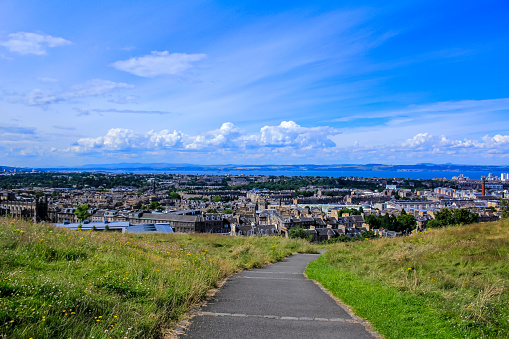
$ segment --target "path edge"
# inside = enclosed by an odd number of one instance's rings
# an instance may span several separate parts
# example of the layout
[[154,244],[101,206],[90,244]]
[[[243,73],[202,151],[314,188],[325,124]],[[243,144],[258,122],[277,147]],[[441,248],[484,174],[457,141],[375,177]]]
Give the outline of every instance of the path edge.
[[375,338],[380,339],[385,339],[382,335],[375,331],[371,324],[368,320],[356,316],[350,306],[343,303],[340,299],[335,296],[328,290],[319,282],[314,279],[310,279],[304,271],[305,278],[311,281],[333,300],[339,306],[352,317],[352,319],[356,321],[362,325],[366,330],[369,333]]
[[183,335],[191,323],[192,318],[196,316],[199,312],[217,293],[224,285],[229,279],[240,272],[238,272],[231,276],[226,277],[219,281],[214,288],[208,290],[204,298],[202,299],[190,309],[190,310],[177,325],[173,328],[165,329],[162,334],[163,334],[162,339],[178,339],[179,335]]

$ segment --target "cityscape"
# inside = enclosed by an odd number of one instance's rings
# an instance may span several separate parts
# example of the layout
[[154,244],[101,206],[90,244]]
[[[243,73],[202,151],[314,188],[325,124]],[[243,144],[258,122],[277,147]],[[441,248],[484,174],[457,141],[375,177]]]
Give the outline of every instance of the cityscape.
[[[476,216],[471,222],[487,222],[501,219],[508,205],[502,203],[509,193],[509,173],[495,175],[491,173],[479,180],[473,180],[461,174],[450,179],[421,179],[385,178],[252,175],[141,174],[92,172],[42,172],[13,170],[4,171],[0,177],[1,196],[0,213],[41,222],[50,222],[60,227],[128,232],[172,232],[225,234],[234,236],[273,235],[288,237],[294,228],[301,228],[317,242],[356,237],[368,231],[386,238],[407,235],[427,229],[429,221],[433,227],[441,210],[466,210]],[[412,215],[411,222],[404,225],[384,225],[370,217],[399,216],[403,214]],[[85,218],[80,218],[79,206],[85,206]]]

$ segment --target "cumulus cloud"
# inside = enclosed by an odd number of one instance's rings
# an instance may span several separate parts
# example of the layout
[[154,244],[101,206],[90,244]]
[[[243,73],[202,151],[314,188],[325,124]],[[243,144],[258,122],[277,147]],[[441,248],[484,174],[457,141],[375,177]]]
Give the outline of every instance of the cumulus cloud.
[[220,128],[206,133],[189,138],[190,143],[187,143],[185,147],[189,149],[201,149],[209,147],[233,147],[238,146],[243,141],[239,139],[240,135],[240,131],[235,125],[230,122],[227,122],[222,124]]
[[335,143],[327,137],[330,136],[340,134],[340,130],[325,126],[308,128],[299,125],[292,121],[284,121],[278,126],[265,126],[260,129],[261,135],[257,138],[260,145],[267,146],[288,146],[300,148],[313,148],[318,147],[322,148],[327,147],[334,147]]
[[112,81],[99,79],[93,79],[84,83],[73,86],[68,91],[58,92],[52,92],[39,89],[35,89],[25,95],[20,100],[15,100],[30,106],[45,106],[56,103],[84,97],[102,96],[118,89],[124,89],[133,88],[134,86],[124,83],[117,83]]
[[175,131],[163,130],[158,132],[150,131],[145,134],[140,134],[130,129],[114,128],[109,130],[105,136],[94,138],[80,138],[75,145],[68,149],[75,152],[112,151],[125,151],[148,150],[156,148],[170,148],[178,146],[182,137],[181,132]]
[[399,146],[392,146],[392,151],[399,151],[426,152],[454,154],[469,153],[473,155],[479,153],[485,152],[496,153],[509,153],[509,135],[505,135],[485,136],[479,140],[465,139],[451,139],[444,136],[434,136],[429,133],[420,133],[409,139],[408,139]]
[[63,46],[71,44],[71,42],[60,37],[54,37],[50,35],[44,34],[25,32],[16,32],[8,35],[8,40],[0,42],[0,46],[3,46],[12,52],[25,55],[29,54],[38,55],[47,55],[47,48]]
[[114,68],[142,77],[154,77],[164,75],[178,75],[193,67],[192,63],[203,59],[207,56],[203,54],[170,53],[167,51],[160,52],[156,51],[152,51],[150,55],[146,55],[141,57],[136,57],[126,60],[117,61],[111,64]]
[[177,131],[170,132],[170,131],[166,129],[158,132],[156,131],[149,131],[146,136],[147,142],[146,148],[170,148],[180,146],[182,139],[183,135],[181,132]]
[[412,138],[408,139],[404,142],[402,144],[403,147],[414,148],[422,147],[426,145],[433,144],[435,139],[431,134],[427,133],[419,133]]
[[327,136],[337,134],[338,130],[328,127],[303,127],[292,121],[284,121],[278,126],[266,126],[262,127],[259,134],[246,134],[231,122],[223,123],[219,129],[208,131],[195,135],[188,135],[179,131],[171,131],[167,129],[160,131],[150,131],[146,133],[137,133],[133,130],[116,128],[110,129],[104,137],[79,139],[69,150],[77,152],[106,151],[123,151],[140,150],[151,151],[157,149],[173,149],[194,151],[205,150],[209,151],[231,149],[240,150],[244,149],[263,148],[274,149],[278,148],[299,149],[322,149],[336,146]]

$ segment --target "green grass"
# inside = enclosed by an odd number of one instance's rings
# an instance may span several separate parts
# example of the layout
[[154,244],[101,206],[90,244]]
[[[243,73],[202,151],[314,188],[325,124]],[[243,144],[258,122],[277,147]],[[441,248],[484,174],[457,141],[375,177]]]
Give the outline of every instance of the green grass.
[[357,315],[370,321],[374,328],[386,338],[509,338],[509,294],[507,290],[509,279],[509,221],[498,222],[457,227],[422,233],[407,238],[373,240],[354,243],[346,243],[329,246],[329,251],[308,266],[306,272],[311,279],[315,279],[353,309]]
[[315,248],[307,242],[273,237],[251,238],[208,235],[146,234],[121,234],[110,232],[71,231],[50,226],[2,218],[0,222],[0,338],[161,338],[165,330],[170,328],[220,280],[241,270],[258,267],[280,260],[294,252],[314,252]]

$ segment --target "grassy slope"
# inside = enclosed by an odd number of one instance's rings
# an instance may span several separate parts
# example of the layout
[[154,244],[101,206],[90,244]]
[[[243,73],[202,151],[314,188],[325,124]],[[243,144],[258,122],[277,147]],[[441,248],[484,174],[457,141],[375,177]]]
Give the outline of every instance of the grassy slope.
[[411,237],[394,239],[383,239],[353,243],[348,243],[331,246],[329,251],[318,260],[309,265],[306,272],[310,278],[318,280],[337,297],[352,307],[356,314],[369,320],[376,329],[387,338],[509,338],[509,294],[507,290],[509,279],[509,220],[491,223],[471,225],[421,233]]
[[128,234],[71,231],[48,226],[0,218],[0,337],[21,338],[152,338],[161,336],[162,328],[170,326],[180,318],[211,288],[221,279],[243,269],[258,267],[280,260],[295,252],[315,251],[307,242],[272,237],[262,238],[251,238],[208,235]]

